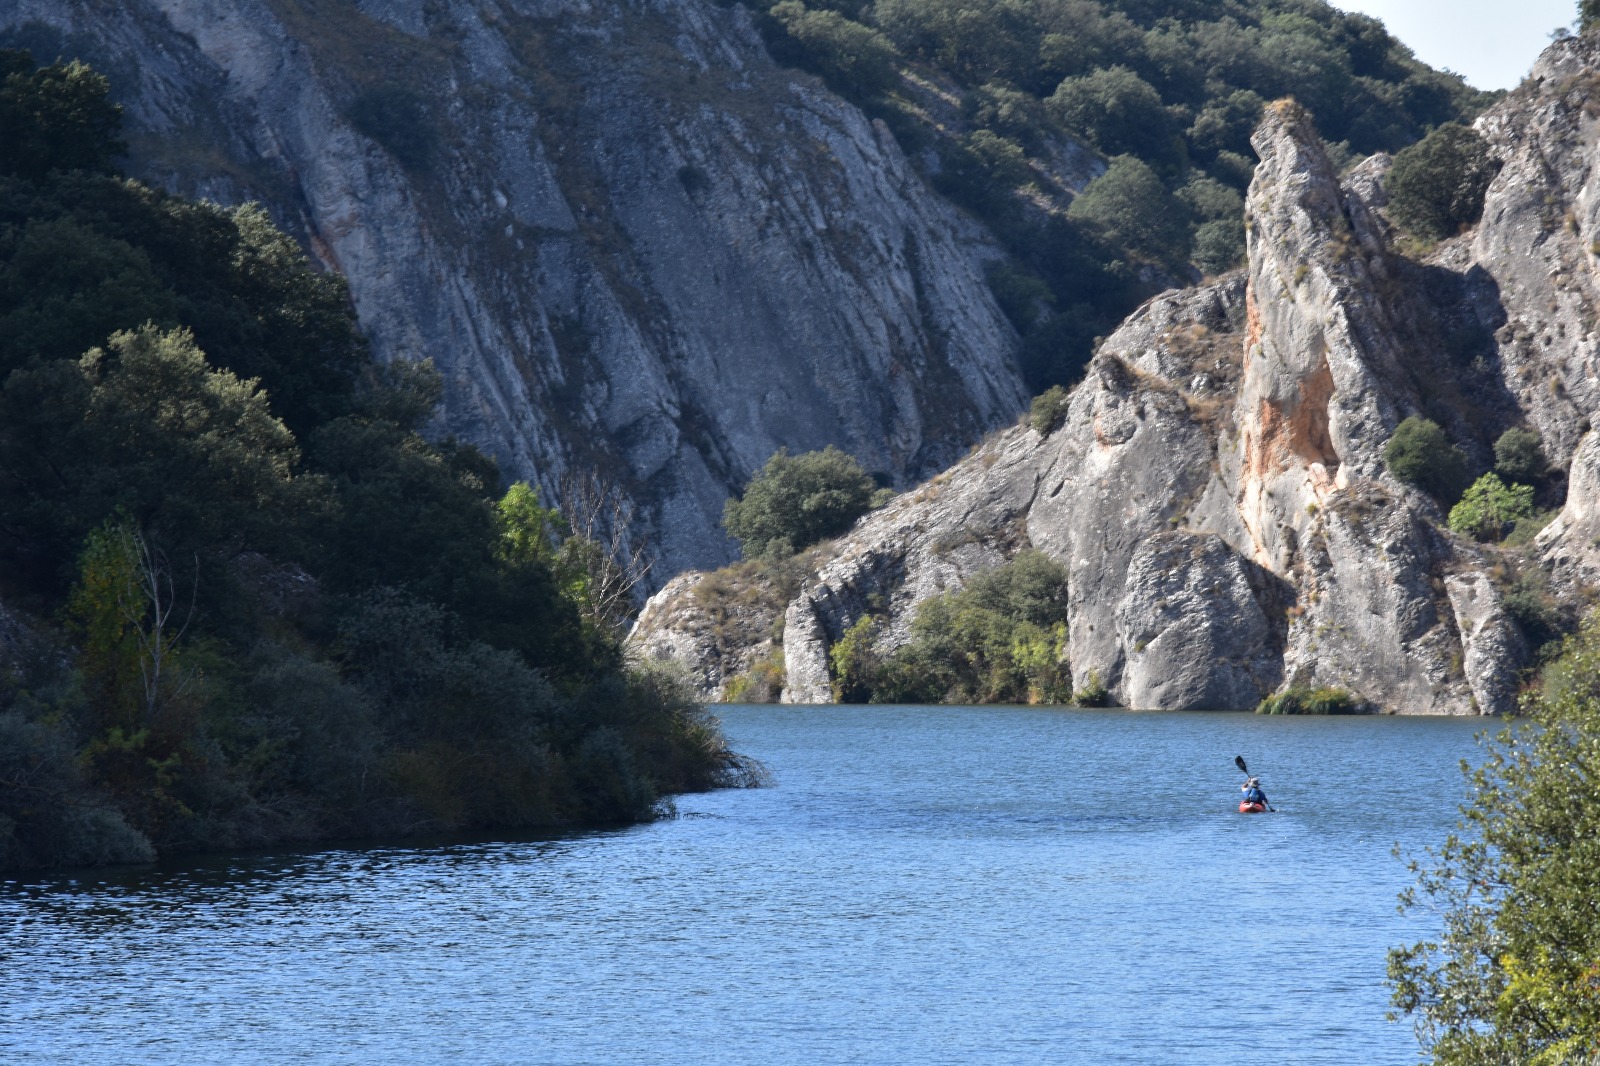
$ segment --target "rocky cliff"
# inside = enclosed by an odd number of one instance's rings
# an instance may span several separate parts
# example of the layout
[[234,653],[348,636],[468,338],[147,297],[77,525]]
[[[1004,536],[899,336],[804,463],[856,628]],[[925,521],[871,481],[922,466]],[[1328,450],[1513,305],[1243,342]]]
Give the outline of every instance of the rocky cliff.
[[432,358],[446,379],[442,430],[479,445],[553,496],[565,474],[597,472],[635,501],[662,575],[731,558],[719,521],[723,502],[780,445],[801,451],[836,443],[897,483],[943,468],[986,430],[1012,419],[1025,400],[1014,360],[1015,336],[985,284],[985,267],[1002,253],[984,231],[926,190],[886,130],[802,75],[773,65],[743,9],[700,0],[137,0],[111,5],[82,0],[15,0],[0,7],[4,44],[30,46],[41,59],[77,55],[107,72],[128,113],[134,175],[226,203],[258,198],[328,266],[345,272],[362,323],[379,358]]
[[[1600,405],[1595,261],[1600,245],[1594,88],[1600,78],[1600,42],[1592,37],[1553,44],[1524,85],[1477,123],[1500,167],[1479,226],[1418,258],[1405,256],[1384,215],[1386,158],[1377,156],[1340,177],[1303,112],[1290,101],[1271,106],[1253,141],[1261,160],[1248,196],[1249,265],[1242,273],[1154,299],[1104,342],[1071,399],[1064,425],[1045,436],[1024,425],[993,436],[963,461],[864,521],[825,551],[781,614],[786,701],[829,700],[828,648],[858,617],[878,614],[883,646],[903,644],[917,603],[1033,545],[1069,570],[1068,655],[1074,678],[1097,677],[1123,705],[1165,708],[1246,707],[1287,686],[1342,686],[1379,709],[1407,713],[1497,713],[1512,710],[1528,643],[1504,604],[1510,573],[1541,574],[1569,610],[1588,600],[1600,575],[1600,447],[1589,420]],[[1497,435],[1515,424],[1534,427],[1569,478],[1565,508],[1528,550],[1489,548],[1449,533],[1437,503],[1388,473],[1381,451],[1401,419],[1416,412],[1443,424],[1482,471]],[[683,609],[691,581],[654,603],[633,638],[649,654],[672,655],[668,634],[703,648],[722,640]],[[728,647],[709,658],[735,663]]]

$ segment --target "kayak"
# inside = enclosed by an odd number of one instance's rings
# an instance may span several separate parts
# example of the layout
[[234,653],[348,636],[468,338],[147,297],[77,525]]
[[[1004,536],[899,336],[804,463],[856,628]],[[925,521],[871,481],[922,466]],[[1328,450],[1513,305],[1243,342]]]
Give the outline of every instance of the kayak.
[[1241,801],[1238,809],[1240,813],[1261,813],[1266,811],[1266,804],[1259,802],[1245,801]]

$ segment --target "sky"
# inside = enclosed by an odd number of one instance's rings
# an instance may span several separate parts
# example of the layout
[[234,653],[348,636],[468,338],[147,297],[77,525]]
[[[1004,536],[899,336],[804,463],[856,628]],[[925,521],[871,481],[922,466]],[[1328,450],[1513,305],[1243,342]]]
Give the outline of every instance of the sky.
[[1412,49],[1419,59],[1437,68],[1446,68],[1464,75],[1469,84],[1481,89],[1513,88],[1521,80],[1548,42],[1551,29],[1574,23],[1577,0],[1329,0],[1337,8],[1369,14],[1383,20],[1389,31]]

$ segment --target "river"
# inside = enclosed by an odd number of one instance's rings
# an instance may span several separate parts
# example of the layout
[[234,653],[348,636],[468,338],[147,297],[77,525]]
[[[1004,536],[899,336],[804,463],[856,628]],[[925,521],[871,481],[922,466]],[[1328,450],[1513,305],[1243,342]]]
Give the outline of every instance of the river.
[[[773,787],[680,797],[677,817],[641,827],[547,837],[223,854],[139,868],[0,877],[0,1061],[8,1063],[462,1062],[568,1064],[1006,1063],[1361,1064],[1415,1062],[1417,1048],[1407,1024],[1386,1022],[1385,950],[1429,932],[1428,918],[1397,914],[1395,894],[1411,880],[1393,846],[1413,855],[1443,839],[1466,792],[1458,761],[1476,758],[1479,721],[1408,718],[1266,718],[1246,714],[925,707],[725,707],[723,717],[734,746],[769,766]],[[1235,754],[1245,755],[1279,812],[1237,815]]]

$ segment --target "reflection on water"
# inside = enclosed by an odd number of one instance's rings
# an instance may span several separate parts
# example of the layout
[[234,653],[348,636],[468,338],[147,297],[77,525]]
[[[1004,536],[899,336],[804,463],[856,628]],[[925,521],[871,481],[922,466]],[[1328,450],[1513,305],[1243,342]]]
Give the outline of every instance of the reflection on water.
[[[1474,722],[956,708],[732,708],[723,716],[737,747],[767,762],[776,787],[682,798],[680,819],[604,833],[221,856],[151,867],[0,882],[0,1061],[61,1063],[238,1061],[639,1063],[1412,1062],[1410,1031],[1385,1021],[1384,950],[1425,931],[1393,908],[1406,876],[1390,847],[1416,851],[1443,838],[1463,793],[1457,761],[1474,756]],[[1245,817],[1232,813],[1242,752],[1283,813]]]

